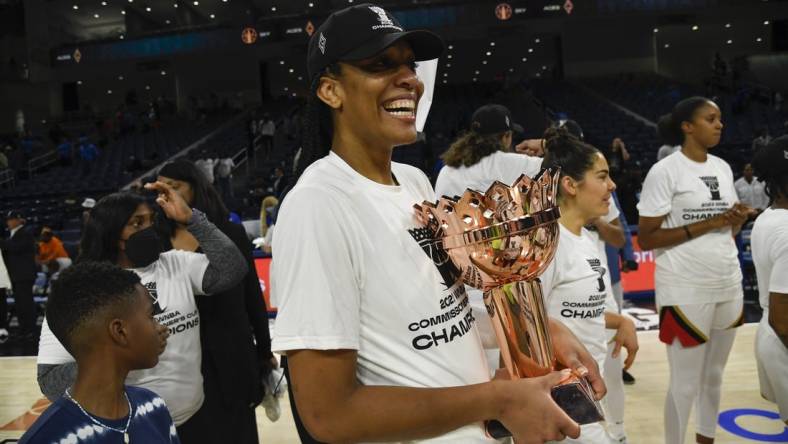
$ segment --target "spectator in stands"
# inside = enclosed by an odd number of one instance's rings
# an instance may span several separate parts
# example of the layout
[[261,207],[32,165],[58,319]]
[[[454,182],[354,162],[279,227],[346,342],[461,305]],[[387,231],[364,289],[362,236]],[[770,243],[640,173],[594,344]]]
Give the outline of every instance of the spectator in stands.
[[460,195],[468,188],[484,192],[496,180],[511,186],[523,173],[533,179],[539,173],[542,163],[541,158],[511,152],[512,136],[514,125],[509,109],[501,105],[489,104],[481,107],[473,113],[469,130],[452,143],[448,150],[441,157],[445,164],[438,175],[435,186],[435,191],[437,198],[444,196],[454,197]]
[[753,215],[755,217],[768,207],[769,203],[769,199],[765,191],[765,184],[754,176],[754,171],[751,163],[747,163],[744,167],[742,177],[737,180],[734,184],[739,200],[744,204],[756,210],[757,214]]
[[214,184],[215,177],[214,174],[214,170],[216,163],[215,159],[211,158],[210,153],[206,150],[202,150],[198,159],[193,163],[202,173],[210,185]]
[[671,154],[681,149],[681,145],[672,144],[668,141],[671,139],[670,134],[672,129],[667,126],[671,123],[666,120],[659,120],[656,130],[658,138],[662,143],[657,152],[657,161],[660,161]]
[[782,110],[782,108],[784,100],[782,93],[779,91],[775,91],[773,99],[774,109],[779,114]]
[[126,384],[128,373],[133,370],[145,370],[156,366],[167,344],[168,330],[153,317],[154,309],[151,296],[134,273],[105,262],[83,262],[63,274],[55,285],[48,300],[46,316],[55,336],[76,359],[78,370],[73,386],[40,416],[21,438],[20,444],[32,444],[46,442],[127,442],[158,444],[180,444],[172,419],[165,403],[159,395],[147,389]]
[[272,227],[275,218],[275,214],[278,209],[279,201],[275,196],[269,195],[262,199],[260,216],[261,232],[261,236],[265,237],[269,228]]
[[[248,271],[242,255],[228,238],[211,223],[201,211],[191,209],[169,185],[157,182],[146,184],[146,189],[159,193],[156,202],[167,217],[186,227],[199,241],[203,254],[177,250],[162,252],[162,246],[153,224],[154,212],[142,195],[125,192],[116,193],[104,197],[97,203],[83,232],[77,263],[88,261],[110,262],[136,273],[149,293],[154,307],[153,317],[170,329],[168,346],[153,369],[130,373],[126,380],[127,384],[152,390],[163,398],[171,412],[182,444],[222,441],[204,439],[217,430],[224,432],[224,428],[218,429],[212,418],[200,409],[204,399],[203,380],[200,368],[202,357],[200,334],[201,315],[197,307],[196,299],[220,293],[234,287]],[[42,330],[38,359],[38,382],[42,391],[51,401],[59,398],[75,381],[76,365],[73,358],[53,334],[45,320]]]
[[9,166],[9,162],[8,158],[4,152],[0,150],[0,171],[8,168]]
[[90,217],[90,213],[96,204],[96,200],[92,198],[85,198],[81,204],[82,212],[82,216],[83,228]]
[[223,201],[226,202],[231,202],[233,198],[232,179],[232,172],[236,165],[231,157],[226,157],[217,161],[215,169],[216,184]]
[[[231,288],[210,298],[198,298],[197,303],[201,319],[202,369],[205,400],[202,408],[215,424],[223,424],[210,442],[227,442],[249,444],[258,442],[254,409],[262,400],[264,394],[262,382],[277,364],[271,352],[267,311],[252,258],[252,246],[242,225],[230,223],[228,212],[218,194],[195,165],[187,160],[177,160],[164,165],[159,172],[158,180],[168,185],[179,194],[189,206],[204,212],[209,220],[232,241],[242,253],[248,266],[243,280]],[[187,251],[197,251],[202,245],[189,231],[173,223],[165,223],[161,225],[165,249],[172,248]]]
[[617,184],[621,182],[621,175],[625,170],[626,164],[630,159],[630,155],[623,140],[619,137],[615,137],[612,141],[609,149],[603,151],[608,163],[612,180]]
[[[549,388],[568,373],[555,373],[539,378],[491,381],[478,334],[471,324],[467,307],[454,306],[460,314],[454,322],[471,328],[465,335],[437,337],[441,329],[409,332],[406,325],[441,314],[438,300],[465,300],[464,288],[455,270],[442,273],[416,241],[429,236],[413,224],[413,203],[433,199],[435,193],[424,174],[415,168],[390,161],[394,147],[415,141],[415,108],[424,88],[414,72],[415,61],[437,58],[444,48],[440,38],[426,31],[403,32],[396,18],[381,8],[361,3],[331,14],[309,41],[307,63],[311,84],[304,135],[304,169],[280,207],[273,249],[272,290],[279,309],[272,348],[287,355],[295,414],[301,413],[307,431],[323,442],[402,441],[440,436],[444,442],[489,443],[480,422],[499,418],[519,441],[527,436],[532,441],[576,437],[580,430],[550,398]],[[589,373],[600,396],[604,390],[592,359],[558,321],[550,324],[556,356],[574,355],[569,366],[582,374]],[[487,402],[498,407],[488,412]]]
[[61,166],[69,166],[72,164],[73,154],[73,146],[71,142],[66,138],[62,138],[56,149],[58,156],[58,161]]
[[666,344],[671,375],[665,405],[664,427],[666,444],[680,444],[684,442],[692,406],[697,405],[696,441],[702,444],[713,442],[716,430],[723,372],[735,337],[737,327],[742,324],[743,302],[742,275],[734,238],[751,212],[750,208],[738,202],[730,166],[721,158],[711,155],[710,151],[719,143],[723,127],[720,109],[713,101],[702,97],[693,97],[677,102],[672,112],[660,118],[669,130],[668,144],[682,144],[682,149],[658,162],[649,171],[644,183],[639,204],[639,242],[642,250],[656,249],[655,298],[660,314],[660,340]]
[[80,139],[80,154],[82,173],[83,176],[87,176],[92,172],[93,164],[99,156],[99,152],[97,146],[84,135]]
[[268,190],[271,193],[276,197],[281,198],[283,192],[288,184],[288,180],[285,176],[284,169],[280,166],[274,167],[274,170],[271,179],[271,185]]
[[756,221],[753,227],[751,247],[753,260],[759,285],[759,301],[763,314],[756,333],[755,350],[760,386],[760,392],[764,398],[777,404],[781,420],[788,426],[788,379],[785,372],[788,367],[788,275],[786,271],[788,267],[788,136],[782,136],[775,139],[766,147],[757,153],[753,162],[758,175],[764,180],[771,204]]
[[263,159],[267,159],[269,156],[272,149],[276,130],[276,126],[270,115],[266,113],[263,117],[261,123],[258,127],[261,137],[261,145],[263,152]]
[[35,342],[37,338],[35,333],[37,313],[32,290],[36,275],[35,254],[35,240],[30,228],[26,227],[24,218],[21,212],[13,210],[6,214],[6,224],[10,233],[8,238],[0,241],[0,249],[7,267],[15,302],[17,317],[19,324],[19,335],[18,340],[23,344],[28,345]]
[[63,270],[71,265],[72,261],[65,249],[61,240],[55,236],[50,227],[44,226],[41,231],[40,238],[38,245],[38,254],[35,261],[42,267],[42,271],[49,274],[53,274]]
[[753,140],[752,144],[752,148],[753,152],[757,152],[761,148],[766,146],[771,140],[771,136],[770,136],[768,127],[764,126],[757,130],[757,137]]

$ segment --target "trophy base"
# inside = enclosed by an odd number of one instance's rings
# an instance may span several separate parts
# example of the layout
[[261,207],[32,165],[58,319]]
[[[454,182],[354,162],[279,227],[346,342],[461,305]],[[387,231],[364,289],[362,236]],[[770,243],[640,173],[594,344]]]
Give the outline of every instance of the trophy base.
[[[567,413],[567,415],[580,425],[590,424],[604,420],[604,416],[600,404],[594,398],[594,392],[590,385],[585,378],[573,376],[567,380],[556,386],[551,389],[551,396],[558,406]],[[487,435],[495,439],[499,439],[511,436],[511,434],[502,423],[496,420],[490,420],[485,422],[485,428]]]
[[569,380],[556,386],[551,389],[551,395],[554,401],[576,422],[581,425],[597,422],[604,420],[604,416],[599,402],[594,399],[594,392],[590,385],[584,377],[580,377],[572,376]]

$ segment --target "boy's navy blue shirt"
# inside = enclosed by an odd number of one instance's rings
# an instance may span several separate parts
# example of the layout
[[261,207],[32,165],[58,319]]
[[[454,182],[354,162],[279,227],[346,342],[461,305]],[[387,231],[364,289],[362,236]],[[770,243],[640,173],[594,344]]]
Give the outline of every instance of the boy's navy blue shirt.
[[[86,416],[74,402],[64,396],[53,403],[21,438],[20,444],[55,443],[77,444],[82,443],[124,443],[123,434],[97,425]],[[128,433],[131,443],[160,444],[158,443],[180,444],[175,427],[163,399],[153,392],[143,388],[126,386],[125,389],[131,403],[133,415],[128,428]],[[126,426],[127,417],[116,420],[110,420],[93,416],[101,423],[120,430]]]

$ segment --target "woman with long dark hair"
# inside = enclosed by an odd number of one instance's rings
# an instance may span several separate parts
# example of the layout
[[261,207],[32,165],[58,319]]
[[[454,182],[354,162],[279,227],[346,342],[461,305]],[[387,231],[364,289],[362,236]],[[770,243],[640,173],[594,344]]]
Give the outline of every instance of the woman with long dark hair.
[[[156,202],[167,217],[186,227],[200,243],[202,254],[177,250],[164,251],[154,226],[154,211],[144,197],[130,192],[115,193],[102,198],[92,210],[80,242],[81,253],[77,261],[106,261],[136,272],[153,299],[154,315],[161,324],[167,326],[170,334],[168,344],[157,365],[153,369],[130,372],[126,383],[147,388],[161,396],[166,401],[182,443],[212,442],[204,439],[216,428],[201,410],[204,398],[203,381],[201,372],[200,315],[196,300],[204,295],[220,293],[234,287],[245,275],[247,266],[242,255],[229,239],[211,223],[201,211],[192,208],[167,184],[156,182],[146,185],[147,189],[159,193]],[[42,329],[38,359],[38,379],[42,392],[50,399],[58,399],[75,380],[76,366],[72,357],[58,341],[45,323]]]
[[683,444],[692,405],[698,404],[696,441],[701,444],[713,443],[720,399],[723,370],[735,338],[735,328],[742,323],[743,303],[742,275],[738,260],[738,251],[733,238],[752,210],[738,202],[730,166],[722,159],[711,154],[711,150],[719,143],[723,126],[720,108],[712,101],[702,97],[692,97],[678,102],[671,113],[662,117],[660,127],[665,129],[668,145],[681,145],[681,150],[667,156],[652,167],[644,182],[639,205],[639,243],[643,250],[656,249],[655,296],[660,315],[660,340],[666,344],[671,376],[665,404],[665,439],[667,444]]
[[[559,128],[546,134],[544,167],[561,169],[558,199],[561,215],[559,222],[560,234],[554,259],[540,277],[542,283],[548,315],[560,320],[580,339],[593,356],[600,368],[604,368],[608,352],[608,331],[614,331],[612,341],[615,345],[612,355],[617,359],[622,346],[628,350],[624,368],[629,368],[634,361],[638,348],[635,324],[629,319],[619,314],[614,296],[604,248],[600,246],[600,236],[587,228],[592,222],[607,215],[614,204],[612,194],[615,189],[605,157],[599,150],[569,134],[565,129]],[[581,437],[566,442],[590,444],[607,444],[620,441],[621,436],[612,436],[611,424],[594,423],[582,426]],[[618,373],[610,376],[621,379],[619,366]]]
[[753,166],[759,179],[765,183],[765,190],[771,201],[770,205],[756,220],[752,230],[751,245],[753,259],[759,285],[759,298],[763,313],[758,329],[755,344],[761,393],[765,398],[777,404],[781,418],[788,426],[788,378],[786,374],[788,367],[788,272],[788,199],[788,136],[783,136],[773,140],[756,153]]
[[513,183],[522,173],[534,178],[541,168],[542,158],[511,152],[512,136],[515,127],[509,110],[502,105],[490,104],[481,107],[474,112],[469,130],[452,143],[448,150],[441,156],[445,164],[439,173],[435,186],[436,195],[453,197],[462,194],[466,189],[485,190],[496,180],[509,184]]
[[[262,382],[276,363],[271,353],[267,311],[252,258],[252,248],[243,226],[229,222],[229,213],[216,190],[207,180],[202,172],[191,161],[177,160],[166,164],[159,170],[158,180],[168,185],[192,207],[205,212],[208,219],[231,240],[242,253],[247,264],[247,271],[243,279],[233,287],[213,297],[196,299],[201,318],[202,370],[205,394],[204,410],[222,428],[215,428],[216,435],[211,442],[258,443],[258,437],[254,409],[262,400],[264,393]],[[189,251],[199,251],[201,247],[198,240],[186,228],[167,218],[162,224],[165,248]]]
[[[415,110],[424,88],[415,73],[416,61],[438,58],[444,46],[439,37],[426,31],[405,32],[392,14],[377,6],[361,3],[331,14],[314,34],[309,43],[307,63],[311,81],[303,155],[309,166],[281,203],[273,244],[272,287],[279,309],[271,349],[287,354],[293,398],[308,432],[320,441],[335,442],[429,440],[433,442],[491,443],[482,426],[483,420],[500,419],[520,442],[537,442],[577,435],[580,428],[551,400],[549,391],[566,373],[558,372],[539,378],[491,381],[462,282],[454,274],[438,267],[418,243],[426,233],[414,223],[413,204],[435,198],[427,177],[418,169],[391,161],[393,148],[416,141]],[[600,396],[605,392],[595,362],[569,331],[551,322],[558,359],[571,368],[590,375]]]

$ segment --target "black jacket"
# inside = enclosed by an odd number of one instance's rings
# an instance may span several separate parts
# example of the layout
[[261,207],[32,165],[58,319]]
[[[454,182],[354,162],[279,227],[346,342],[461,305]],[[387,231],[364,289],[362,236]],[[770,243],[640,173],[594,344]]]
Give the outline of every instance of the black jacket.
[[36,251],[37,245],[34,237],[26,226],[22,226],[13,236],[6,240],[0,240],[0,248],[11,281],[30,281],[35,280],[37,270],[35,262]]
[[271,357],[270,340],[267,311],[252,258],[252,246],[242,225],[226,222],[217,227],[232,240],[245,257],[249,265],[249,270],[243,280],[232,289],[222,293],[209,296],[196,298],[201,320],[201,336],[203,359],[203,367],[210,365],[218,377],[218,381],[225,403],[228,407],[242,402],[243,405],[260,404],[264,393],[261,379],[271,371],[269,362]]

